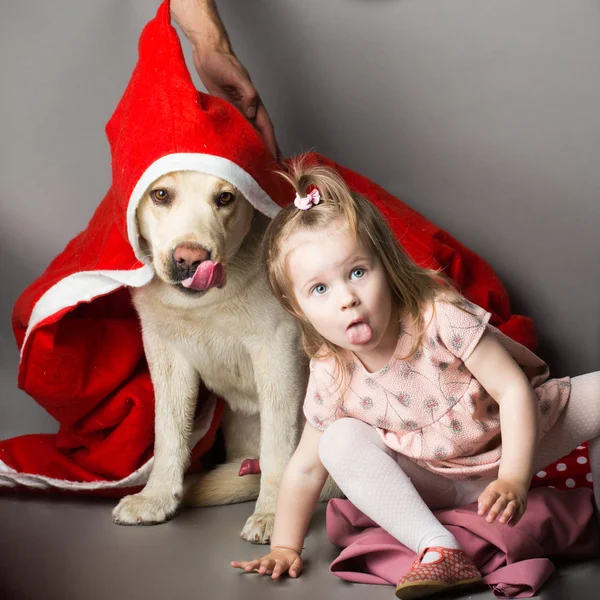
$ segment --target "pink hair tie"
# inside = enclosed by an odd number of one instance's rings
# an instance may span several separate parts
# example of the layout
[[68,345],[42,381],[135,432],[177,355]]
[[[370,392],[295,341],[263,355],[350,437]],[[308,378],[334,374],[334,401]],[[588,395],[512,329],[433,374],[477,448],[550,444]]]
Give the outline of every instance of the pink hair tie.
[[321,198],[320,194],[317,188],[315,187],[304,197],[300,197],[297,193],[295,197],[294,204],[298,209],[303,210],[307,210],[313,206],[319,203]]

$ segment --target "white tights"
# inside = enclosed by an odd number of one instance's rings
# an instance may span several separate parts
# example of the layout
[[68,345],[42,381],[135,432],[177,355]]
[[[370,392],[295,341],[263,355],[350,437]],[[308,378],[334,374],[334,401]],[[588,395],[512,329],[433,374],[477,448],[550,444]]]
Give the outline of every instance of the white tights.
[[[466,481],[454,481],[421,468],[409,459],[395,452],[385,445],[378,433],[368,424],[352,418],[342,418],[330,425],[321,438],[319,452],[322,463],[352,503],[394,537],[418,554],[429,546],[459,547],[458,542],[439,522],[430,509],[451,508],[476,501],[479,495],[488,484],[490,480]],[[567,454],[584,442],[589,440],[589,450],[596,505],[600,508],[600,371],[572,378],[571,395],[566,407],[554,426],[541,441],[534,467],[536,472]]]

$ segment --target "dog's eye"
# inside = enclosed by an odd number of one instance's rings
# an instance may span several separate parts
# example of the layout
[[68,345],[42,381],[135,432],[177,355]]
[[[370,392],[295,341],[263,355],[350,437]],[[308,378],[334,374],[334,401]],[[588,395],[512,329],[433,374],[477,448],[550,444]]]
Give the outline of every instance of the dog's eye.
[[234,194],[230,192],[222,192],[217,199],[217,205],[220,206],[226,206],[230,204],[235,198]]
[[171,198],[169,192],[162,188],[151,190],[150,195],[153,201],[158,204],[165,204],[169,202]]

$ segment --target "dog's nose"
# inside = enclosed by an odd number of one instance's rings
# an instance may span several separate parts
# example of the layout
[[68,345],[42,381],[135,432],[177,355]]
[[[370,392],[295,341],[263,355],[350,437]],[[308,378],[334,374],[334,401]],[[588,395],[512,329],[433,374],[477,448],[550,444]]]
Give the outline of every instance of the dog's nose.
[[201,246],[196,244],[188,243],[184,243],[174,248],[172,255],[173,261],[179,270],[185,270],[194,271],[200,263],[210,258],[210,252]]

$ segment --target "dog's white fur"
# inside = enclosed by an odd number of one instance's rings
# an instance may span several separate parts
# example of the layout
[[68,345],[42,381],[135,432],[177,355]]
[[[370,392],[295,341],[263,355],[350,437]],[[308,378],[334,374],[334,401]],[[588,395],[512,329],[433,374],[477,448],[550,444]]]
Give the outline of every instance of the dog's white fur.
[[[283,471],[296,446],[303,421],[301,409],[307,378],[306,361],[301,350],[299,330],[295,320],[283,310],[268,288],[264,267],[260,261],[260,243],[268,222],[229,182],[203,173],[188,171],[165,175],[148,188],[136,211],[141,241],[155,266],[156,276],[150,284],[133,291],[133,300],[141,320],[144,346],[156,397],[154,466],[146,487],[138,494],[123,498],[113,512],[113,521],[123,524],[146,524],[162,522],[174,515],[184,496],[183,477],[189,458],[188,444],[200,381],[227,401],[223,421],[227,463],[206,474],[185,492],[185,503],[200,506],[237,502],[257,498],[255,510],[242,529],[242,537],[254,543],[268,543],[272,532],[278,486]],[[198,244],[211,252],[211,260],[222,262],[226,273],[226,285],[203,292],[186,292],[173,280],[172,252],[183,243]],[[241,459],[259,456],[262,475],[237,476]],[[171,202],[160,206],[152,200],[151,191],[160,188],[169,191]],[[216,200],[226,191],[236,196],[230,205],[219,207]],[[327,483],[322,498],[335,494],[332,482]]]

